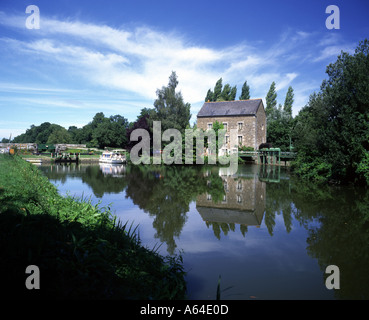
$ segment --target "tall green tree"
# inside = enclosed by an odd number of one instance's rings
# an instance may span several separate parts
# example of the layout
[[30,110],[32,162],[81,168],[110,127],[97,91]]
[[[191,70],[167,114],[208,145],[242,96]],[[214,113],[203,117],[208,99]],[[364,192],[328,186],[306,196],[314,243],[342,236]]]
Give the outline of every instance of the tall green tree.
[[297,117],[297,123],[295,132],[295,143],[298,154],[295,169],[298,174],[313,179],[324,181],[334,180],[341,182],[369,183],[369,47],[369,39],[360,42],[353,55],[342,52],[335,62],[327,66],[328,79],[323,81],[320,92],[311,96],[307,106],[300,111]]
[[209,89],[205,98],[205,102],[209,102],[214,101],[213,98],[214,94],[212,90],[210,89]]
[[109,147],[117,147],[122,148],[126,146],[127,140],[127,136],[126,132],[128,127],[128,120],[123,117],[119,115],[110,116],[109,118],[104,117],[102,113],[96,114],[92,123],[94,127],[92,135],[92,141],[96,146],[100,148]]
[[294,101],[294,92],[292,87],[290,85],[286,94],[285,102],[284,103],[283,110],[292,117],[292,108]]
[[81,129],[76,127],[77,126],[69,126],[68,130],[68,134],[69,133],[71,137],[72,143],[78,144],[79,136]]
[[295,124],[294,120],[288,113],[284,111],[280,104],[279,107],[274,110],[274,116],[268,120],[267,135],[267,141],[275,147],[279,148],[283,151],[290,151],[292,147],[292,132]]
[[55,144],[68,143],[72,143],[72,138],[70,134],[65,128],[61,127],[56,127],[51,133],[48,137],[47,142],[49,144]]
[[236,97],[237,91],[237,86],[235,86],[231,87],[228,83],[223,86],[222,79],[221,77],[216,83],[213,91],[209,89],[205,98],[205,102],[224,101],[234,101]]
[[[267,141],[275,147],[279,148],[283,151],[291,151],[293,146],[292,143],[292,133],[295,123],[292,114],[293,92],[292,87],[289,88],[286,97],[285,106],[279,103],[278,107],[276,107],[277,103],[276,99],[277,95],[275,91],[275,82],[273,82],[266,98],[267,105],[266,109],[267,119]],[[286,106],[286,101],[287,103],[287,109]]]
[[217,100],[227,101],[231,100],[230,99],[231,88],[229,84],[225,84],[222,91],[219,99]]
[[229,95],[229,101],[234,101],[236,97],[237,91],[237,86],[233,86]]
[[245,81],[242,87],[242,91],[240,96],[239,99],[240,100],[246,100],[250,99],[250,88],[247,83],[247,81]]
[[161,121],[161,127],[162,131],[169,129],[178,129],[182,134],[188,125],[189,127],[189,121],[191,117],[190,110],[191,105],[189,103],[185,103],[181,91],[177,92],[176,90],[178,83],[176,72],[173,71],[169,78],[169,82],[167,86],[157,90],[157,98],[154,103],[154,110],[150,118],[151,123],[153,120]]
[[223,85],[222,82],[222,78],[220,78],[216,83],[214,89],[213,97],[213,101],[217,101],[220,97],[221,98],[222,89]]
[[267,94],[266,99],[266,106],[265,110],[267,117],[268,118],[273,117],[276,109],[277,101],[277,94],[275,90],[276,89],[276,85],[274,81],[273,81]]
[[[48,141],[51,134],[52,136],[52,141],[56,141],[57,136],[64,141],[70,141],[70,137],[65,133],[66,129],[61,126],[56,124],[52,124],[48,122],[45,122],[38,126],[31,125],[30,129],[27,129],[25,133],[18,136],[13,139],[13,142],[18,143],[35,143],[39,144],[52,143]],[[56,143],[58,142],[53,142]]]

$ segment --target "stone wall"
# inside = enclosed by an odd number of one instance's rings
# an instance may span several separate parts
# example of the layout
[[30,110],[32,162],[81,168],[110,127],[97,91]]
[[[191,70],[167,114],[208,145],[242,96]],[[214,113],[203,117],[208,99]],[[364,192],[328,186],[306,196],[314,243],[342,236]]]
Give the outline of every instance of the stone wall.
[[[263,137],[262,134],[261,129],[263,118],[262,116],[263,110],[258,112],[257,116],[240,116],[218,117],[201,117],[197,118],[197,127],[204,130],[208,130],[208,124],[212,124],[216,121],[225,125],[227,130],[226,136],[230,136],[228,142],[224,147],[229,150],[235,147],[238,147],[240,140],[242,146],[252,147],[256,150],[259,144]],[[237,137],[231,137],[230,132],[231,129],[237,129]],[[257,138],[257,135],[261,137]],[[265,122],[265,115],[264,120]]]
[[254,149],[256,150],[261,143],[265,143],[266,141],[266,133],[267,129],[266,122],[266,115],[263,107],[259,107],[259,108],[256,114],[256,144],[257,148]]

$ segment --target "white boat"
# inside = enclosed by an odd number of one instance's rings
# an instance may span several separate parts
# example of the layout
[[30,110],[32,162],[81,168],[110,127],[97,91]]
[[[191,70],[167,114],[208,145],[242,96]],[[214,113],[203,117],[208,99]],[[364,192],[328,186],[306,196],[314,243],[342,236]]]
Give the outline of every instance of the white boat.
[[102,155],[100,156],[99,161],[100,162],[104,163],[117,164],[121,164],[126,163],[126,157],[118,150],[115,150],[111,151],[104,151]]
[[126,170],[126,166],[122,164],[116,164],[104,163],[100,163],[99,165],[102,172],[104,176],[120,177],[124,177],[125,175]]

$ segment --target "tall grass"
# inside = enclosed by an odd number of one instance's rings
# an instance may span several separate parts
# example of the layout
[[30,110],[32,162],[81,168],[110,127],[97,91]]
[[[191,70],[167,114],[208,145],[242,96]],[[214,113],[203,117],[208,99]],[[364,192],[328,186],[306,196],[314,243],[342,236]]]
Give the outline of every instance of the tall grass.
[[[57,190],[36,167],[15,156],[2,155],[0,160],[0,272],[3,277],[2,290],[12,297],[40,298],[99,299],[185,299],[186,287],[181,256],[170,256],[164,257],[158,254],[157,247],[151,250],[142,246],[138,234],[138,226],[117,221],[109,207],[101,207],[100,204],[94,205],[86,198],[77,199],[69,196],[63,197],[59,195]],[[41,282],[39,290],[27,290],[24,284],[26,267],[31,264],[39,266]]]

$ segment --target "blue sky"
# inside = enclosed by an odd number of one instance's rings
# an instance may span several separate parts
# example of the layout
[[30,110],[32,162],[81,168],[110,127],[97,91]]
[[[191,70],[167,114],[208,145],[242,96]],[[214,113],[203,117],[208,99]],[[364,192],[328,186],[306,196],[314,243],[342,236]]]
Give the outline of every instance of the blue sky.
[[[216,81],[222,77],[224,84],[237,85],[237,99],[240,94],[242,85],[246,79],[250,86],[251,98],[265,98],[271,83],[276,81],[278,102],[283,104],[288,86],[292,86],[295,94],[294,115],[307,103],[310,94],[319,90],[327,65],[335,61],[341,50],[352,53],[360,41],[369,36],[369,1],[313,0],[308,1],[272,0],[249,1],[243,0],[213,1],[141,0],[129,1],[115,0],[94,1],[65,0],[41,1],[1,0],[0,7],[0,138],[20,135],[33,124],[38,125],[46,121],[59,124],[67,128],[73,125],[80,127],[88,123],[97,112],[103,112],[107,116],[119,114],[133,122],[143,107],[151,108],[156,97],[156,90],[167,84],[171,71],[176,71],[185,102],[191,103],[192,122],[196,120],[196,115],[202,105],[208,89],[214,87]],[[340,30],[327,30],[325,23],[330,14],[325,13],[327,5],[337,5],[340,11]],[[25,23],[30,14],[25,13],[27,5],[36,5],[40,11],[40,29],[28,29]]]

